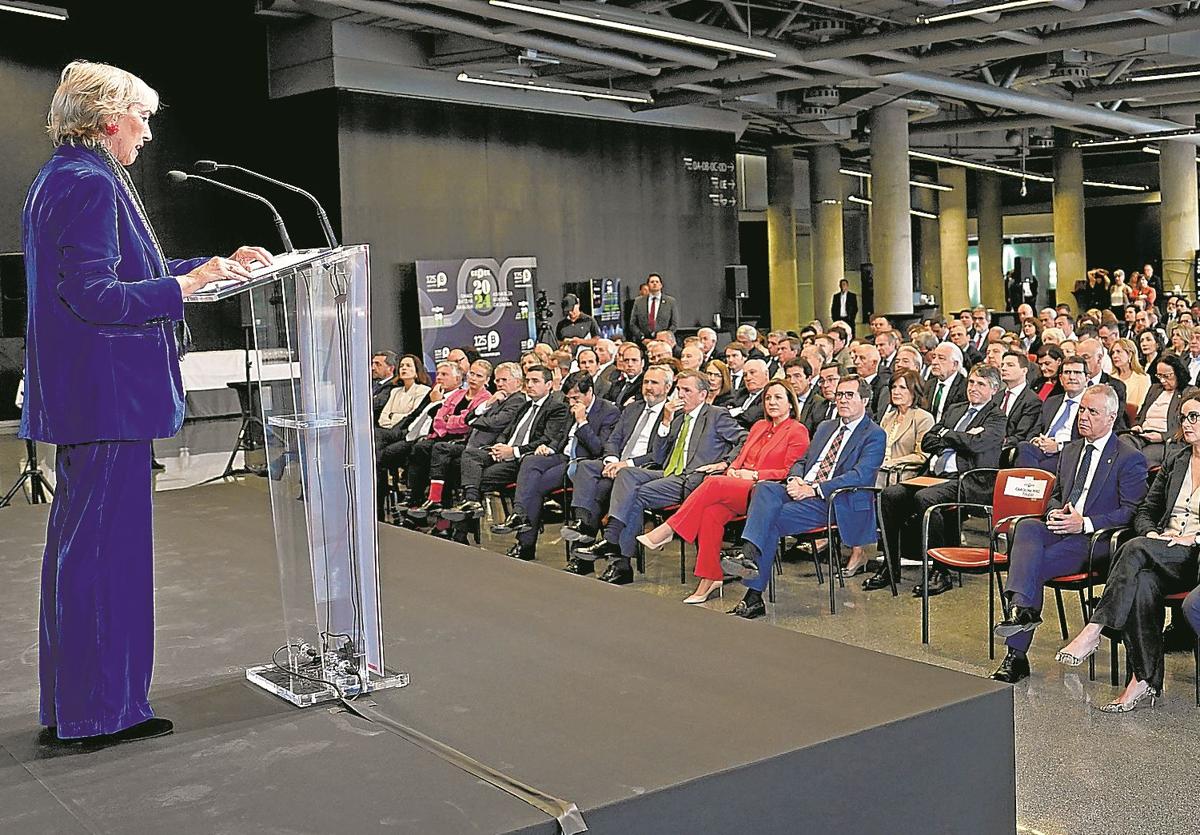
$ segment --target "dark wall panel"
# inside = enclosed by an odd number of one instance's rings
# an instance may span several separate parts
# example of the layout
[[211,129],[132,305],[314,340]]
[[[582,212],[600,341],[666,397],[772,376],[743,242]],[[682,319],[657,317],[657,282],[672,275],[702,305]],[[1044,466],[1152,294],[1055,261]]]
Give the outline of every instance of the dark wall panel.
[[723,309],[723,265],[738,262],[736,208],[715,206],[708,200],[708,177],[684,169],[683,157],[733,160],[733,136],[699,131],[674,130],[517,111],[343,93],[338,96],[343,223],[346,240],[367,242],[373,247],[373,325],[379,344],[403,344],[398,292],[403,265],[416,260],[460,257],[533,255],[539,258],[540,286],[556,301],[565,282],[600,275],[620,275],[631,290],[652,270],[664,274],[668,292],[679,298],[682,327],[710,323],[712,313]]
[[[1086,208],[1085,231],[1088,267],[1103,267],[1111,270],[1119,268],[1127,272],[1148,262],[1155,266],[1157,276],[1161,277],[1163,268],[1160,262],[1161,252],[1160,204],[1155,203],[1094,207]],[[1060,288],[1064,285],[1060,277]]]

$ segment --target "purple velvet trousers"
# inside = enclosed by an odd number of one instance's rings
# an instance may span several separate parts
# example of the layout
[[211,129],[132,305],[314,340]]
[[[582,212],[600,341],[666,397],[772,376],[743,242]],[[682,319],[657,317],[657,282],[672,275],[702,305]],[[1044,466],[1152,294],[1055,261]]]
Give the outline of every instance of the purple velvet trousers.
[[149,441],[126,441],[57,446],[57,485],[49,519],[42,571],[40,634],[40,721],[47,726],[56,726],[60,739],[113,733],[154,716],[148,701],[154,643],[151,448]]

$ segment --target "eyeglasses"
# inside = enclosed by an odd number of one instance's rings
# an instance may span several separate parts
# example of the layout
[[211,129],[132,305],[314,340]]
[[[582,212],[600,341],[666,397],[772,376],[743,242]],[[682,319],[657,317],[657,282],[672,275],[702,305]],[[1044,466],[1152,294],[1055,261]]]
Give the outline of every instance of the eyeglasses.
[[1156,373],[1155,376],[1159,381],[1174,380],[1174,373]]
[[1181,416],[1182,422],[1192,424],[1200,423],[1200,412],[1196,411],[1191,411]]
[[1079,370],[1071,369],[1065,369],[1060,372],[1063,375],[1071,375],[1086,376],[1085,372]]
[[858,391],[837,391],[834,396],[837,400],[850,400],[858,396]]

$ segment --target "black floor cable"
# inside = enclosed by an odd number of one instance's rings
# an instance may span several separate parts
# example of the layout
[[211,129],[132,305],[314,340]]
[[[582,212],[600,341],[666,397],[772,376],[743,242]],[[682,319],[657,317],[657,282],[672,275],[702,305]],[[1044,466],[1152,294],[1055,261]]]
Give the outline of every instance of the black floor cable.
[[342,704],[349,712],[367,721],[379,724],[390,732],[435,755],[454,766],[496,787],[510,795],[544,812],[557,820],[562,835],[577,835],[588,830],[580,811],[575,803],[555,797],[530,786],[414,729],[408,727],[361,702],[352,702],[343,699]]

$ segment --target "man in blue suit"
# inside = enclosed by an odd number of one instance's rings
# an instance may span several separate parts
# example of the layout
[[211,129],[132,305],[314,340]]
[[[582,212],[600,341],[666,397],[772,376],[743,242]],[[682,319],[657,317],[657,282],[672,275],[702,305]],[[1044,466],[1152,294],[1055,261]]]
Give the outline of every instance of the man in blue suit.
[[1074,357],[1064,360],[1059,373],[1064,393],[1047,398],[1032,439],[1018,444],[1015,466],[1021,468],[1037,468],[1052,472],[1056,469],[1059,454],[1065,445],[1079,437],[1077,422],[1080,399],[1087,384],[1086,364],[1082,358]]
[[[744,598],[729,613],[749,620],[766,614],[762,593],[767,586],[780,537],[825,526],[828,518],[828,496],[841,487],[872,486],[885,456],[886,434],[865,412],[873,394],[869,382],[853,376],[839,381],[836,392],[837,419],[822,422],[804,457],[791,467],[786,483],[764,482],[754,488],[743,533],[743,550],[739,557],[722,559],[722,566],[728,572],[742,576],[747,589]],[[838,496],[833,511],[844,544],[863,547],[876,541],[874,494],[864,492]]]
[[507,555],[524,560],[534,560],[542,509],[547,495],[564,486],[565,478],[576,469],[579,460],[599,457],[620,416],[620,411],[616,406],[595,396],[592,377],[581,371],[565,377],[562,387],[571,415],[568,432],[560,452],[544,446],[522,459],[517,479],[513,511],[503,522],[492,527],[492,532],[498,534],[516,533],[519,539]]
[[[1129,525],[1137,506],[1147,492],[1147,461],[1143,454],[1114,435],[1113,426],[1122,410],[1118,395],[1110,386],[1102,384],[1089,387],[1081,396],[1078,415],[1079,438],[1066,444],[1058,458],[1058,475],[1045,520],[1029,519],[1019,522],[1015,530],[1005,594],[1007,617],[993,631],[1006,639],[1008,652],[992,678],[1014,684],[1031,674],[1027,654],[1035,629],[1040,625],[1044,583],[1051,578],[1086,571],[1089,535],[1096,530]],[[1097,556],[1107,558],[1107,545],[1097,545]]]
[[630,560],[636,552],[636,538],[643,530],[643,511],[680,503],[688,492],[695,489],[708,473],[718,471],[730,462],[748,433],[723,409],[706,403],[710,384],[706,376],[696,371],[683,371],[676,377],[675,396],[665,404],[655,432],[654,459],[645,466],[624,468],[616,474],[609,506],[609,521],[603,536],[592,545],[574,550],[577,560],[609,559],[608,565],[600,580],[621,586],[634,581]]

